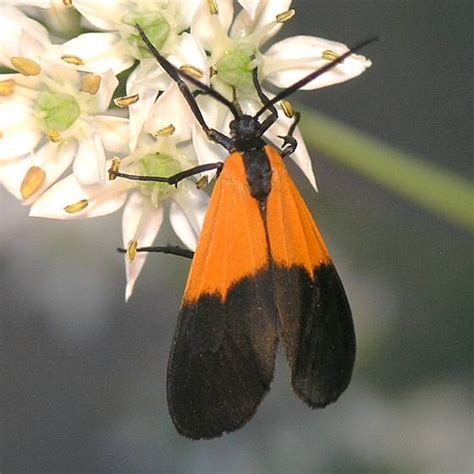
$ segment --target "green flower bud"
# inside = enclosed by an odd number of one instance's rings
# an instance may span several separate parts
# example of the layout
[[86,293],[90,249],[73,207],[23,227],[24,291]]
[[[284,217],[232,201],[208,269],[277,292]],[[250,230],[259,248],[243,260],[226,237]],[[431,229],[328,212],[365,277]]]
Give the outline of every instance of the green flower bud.
[[125,39],[132,55],[138,59],[149,58],[153,56],[147,48],[138,32],[135,28],[137,24],[142,28],[155,47],[159,50],[163,47],[170,33],[171,27],[164,17],[159,13],[142,14],[134,12],[129,12],[124,15],[121,22],[134,28],[135,32],[131,33],[127,28],[127,33],[122,33]]
[[47,131],[48,130],[53,130],[62,131],[66,130],[79,118],[81,111],[76,99],[70,94],[59,92],[43,91],[45,92],[40,93],[37,104],[37,113],[42,120]]
[[[139,165],[139,174],[146,176],[151,176],[168,177],[174,175],[182,170],[180,163],[173,157],[165,154],[157,153],[145,155],[138,163]],[[146,182],[141,185],[141,190],[144,195],[150,196],[154,205],[157,205],[158,200],[168,196],[175,188],[167,183],[151,182]]]
[[252,71],[253,67],[252,62],[252,53],[249,49],[242,47],[235,48],[237,49],[227,51],[223,57],[216,63],[216,68],[219,78],[226,83],[243,91],[247,91],[252,90]]

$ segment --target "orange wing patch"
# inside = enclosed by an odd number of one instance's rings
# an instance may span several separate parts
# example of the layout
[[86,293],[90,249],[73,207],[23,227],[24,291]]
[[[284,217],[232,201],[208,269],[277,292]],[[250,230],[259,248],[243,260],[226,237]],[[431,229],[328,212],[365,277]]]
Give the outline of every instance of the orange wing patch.
[[301,195],[292,180],[281,157],[274,148],[267,146],[265,150],[270,161],[272,169],[272,190],[267,201],[267,225],[273,261],[277,264],[288,268],[294,266],[302,266],[307,270],[309,275],[313,275],[314,270],[322,264],[332,262],[329,253],[318,228]]
[[203,294],[218,295],[224,301],[230,287],[241,279],[256,274],[259,270],[268,266],[268,248],[265,235],[265,230],[258,203],[250,194],[247,181],[243,159],[240,153],[234,152],[227,159],[213,191],[196,252],[194,256],[185,292],[183,304],[188,304],[198,300]]

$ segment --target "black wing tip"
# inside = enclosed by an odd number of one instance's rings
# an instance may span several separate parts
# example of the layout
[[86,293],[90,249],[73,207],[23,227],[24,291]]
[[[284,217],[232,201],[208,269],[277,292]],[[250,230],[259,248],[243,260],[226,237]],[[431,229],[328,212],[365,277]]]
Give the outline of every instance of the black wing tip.
[[313,393],[309,394],[293,383],[293,389],[298,398],[304,402],[308,406],[313,409],[321,409],[325,408],[329,405],[336,402],[341,396],[349,386],[351,378],[349,378],[344,384],[337,388],[332,390],[327,393],[321,394],[322,393],[316,394]]
[[171,411],[171,406],[169,403],[170,411],[170,416],[177,431],[180,435],[194,441],[207,441],[220,438],[224,435],[233,433],[244,427],[248,423],[250,422],[255,415],[264,399],[270,390],[270,384],[268,386],[252,408],[245,417],[242,418],[230,426],[224,428],[220,427],[215,430],[207,430],[206,432],[199,428],[193,428],[182,426]]
[[[336,401],[347,388],[351,379],[355,362],[356,344],[354,327],[350,308],[340,279],[332,261],[315,267],[312,276],[304,268],[296,266],[292,268],[279,270],[281,275],[290,277],[290,281],[297,282],[293,287],[296,298],[291,292],[291,288],[280,298],[284,316],[283,325],[287,329],[281,334],[287,350],[287,355],[291,371],[291,378],[293,390],[300,399],[311,408],[323,408]],[[283,302],[301,300],[302,306],[296,308],[298,312]],[[298,318],[299,311],[303,316]]]
[[212,439],[237,430],[252,419],[265,396],[269,392],[274,373],[274,366],[278,337],[271,290],[263,294],[258,291],[261,287],[270,288],[269,282],[271,275],[267,269],[251,277],[245,278],[233,285],[223,303],[218,295],[205,294],[192,304],[184,303],[180,313],[169,360],[167,388],[169,412],[178,433],[188,438],[198,440]]

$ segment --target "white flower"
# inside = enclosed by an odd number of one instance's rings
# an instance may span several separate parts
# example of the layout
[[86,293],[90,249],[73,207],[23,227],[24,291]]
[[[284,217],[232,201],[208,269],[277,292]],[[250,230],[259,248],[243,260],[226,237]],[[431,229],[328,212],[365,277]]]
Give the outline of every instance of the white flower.
[[[291,0],[263,0],[242,2],[248,7],[242,10],[231,24],[229,15],[212,15],[206,4],[202,4],[195,17],[190,31],[201,43],[203,47],[210,55],[209,60],[216,73],[213,77],[213,86],[219,80],[228,86],[237,87],[242,92],[253,90],[251,70],[258,66],[260,80],[267,80],[278,87],[285,88],[313,71],[317,70],[348,50],[346,45],[310,36],[297,36],[285,39],[274,44],[264,53],[260,49],[281,27],[283,23],[290,20],[294,14],[294,10],[290,10]],[[313,89],[349,80],[361,74],[372,63],[364,57],[354,54],[318,78],[306,85],[303,89]],[[224,11],[230,10],[231,0],[219,0],[219,10],[225,5]],[[220,83],[219,90],[224,87]]]
[[72,0],[2,0],[2,6],[15,6],[19,8],[24,8],[28,14],[39,21],[47,27],[50,32],[52,31],[61,37],[71,37],[78,33],[80,29],[79,21],[80,17],[72,6]]
[[206,58],[192,36],[185,32],[190,26],[195,11],[201,0],[111,0],[100,2],[89,0],[74,0],[74,6],[94,27],[105,31],[83,34],[61,45],[61,50],[81,58],[81,64],[77,68],[97,73],[110,69],[118,73],[130,67],[137,59],[139,63],[127,81],[127,96],[138,96],[139,101],[129,106],[129,112],[131,120],[130,143],[131,150],[135,147],[140,131],[159,92],[166,89],[170,82],[170,78],[158,65],[142,41],[134,25],[139,24],[156,47],[176,66],[191,65],[203,73],[203,80],[206,80],[207,68]]
[[[203,2],[195,15],[191,29],[193,36],[199,39],[207,55],[210,66],[214,72],[211,78],[211,85],[229,100],[232,96],[232,86],[236,89],[239,100],[245,113],[254,114],[261,106],[255,91],[252,78],[252,69],[258,68],[259,81],[267,80],[278,87],[285,88],[312,72],[327,64],[338,56],[348,51],[346,45],[309,36],[299,36],[286,39],[274,44],[264,54],[260,49],[294,13],[290,8],[291,0],[250,0],[238,2],[244,7],[232,23],[233,12],[231,0],[219,0],[217,14],[211,10],[207,2]],[[359,55],[352,55],[344,61],[306,85],[303,89],[312,89],[327,86],[348,80],[360,74],[371,65],[370,61]],[[209,96],[198,100],[205,111],[205,116],[211,126],[222,131],[228,129],[228,124],[232,117],[227,109]],[[192,136],[201,162],[209,162],[221,160],[225,157],[225,151],[209,141],[197,125]],[[303,171],[312,185],[316,188],[316,182],[307,150],[297,129],[294,135],[299,144],[292,158]],[[280,143],[279,135],[286,135],[292,121],[279,114],[280,118],[268,131],[266,135],[275,145]]]
[[[209,140],[196,120],[179,89],[145,46],[135,26],[140,25],[149,39],[172,64],[210,86],[231,101],[234,91],[244,113],[255,115],[262,105],[253,83],[252,70],[258,70],[258,78],[283,89],[349,51],[345,45],[309,36],[298,36],[280,41],[264,51],[263,46],[294,14],[290,0],[238,0],[242,9],[235,18],[233,0],[73,0],[73,6],[82,14],[82,25],[99,31],[88,32],[61,44],[51,44],[45,28],[14,6],[25,6],[35,14],[62,11],[69,2],[61,0],[4,0],[0,9],[0,64],[15,68],[20,73],[0,75],[0,181],[25,204],[32,204],[30,215],[60,219],[80,219],[107,215],[123,207],[123,244],[128,250],[126,258],[127,289],[126,298],[130,297],[147,255],[135,249],[153,245],[168,208],[172,227],[185,246],[195,249],[208,201],[207,195],[190,180],[183,180],[176,188],[166,183],[136,181],[119,177],[111,181],[104,180],[107,166],[120,167],[120,172],[143,176],[168,176],[196,165],[225,159],[227,151]],[[313,89],[345,81],[362,73],[372,63],[362,56],[353,54],[327,72],[307,84],[304,88]],[[233,114],[211,96],[200,94],[197,101],[209,126],[225,133]],[[135,65],[126,83],[126,96],[115,100],[116,105],[128,107],[129,119],[105,115],[118,81],[115,75]],[[293,133],[299,144],[292,157],[315,188],[316,183],[309,156],[298,129]],[[279,118],[264,135],[277,146],[294,121],[282,113],[283,104],[277,103]],[[73,173],[54,184],[72,163]],[[116,154],[126,158],[110,160],[108,154]]]
[[[123,244],[125,248],[147,247],[151,246],[162,224],[165,207],[169,206],[169,218],[175,233],[187,248],[195,249],[209,199],[206,193],[189,180],[183,180],[176,187],[165,183],[135,181],[119,177],[104,184],[83,185],[75,175],[70,175],[53,186],[36,201],[31,208],[30,216],[63,219],[82,219],[106,215],[116,211],[125,204],[122,221]],[[164,123],[159,115],[154,113],[145,125],[145,129],[156,132],[157,138],[152,138],[151,134],[142,134],[137,149],[120,161],[120,172],[144,176],[170,176],[197,164],[194,151],[189,145],[190,130],[188,123],[176,128],[169,122],[162,128]],[[148,254],[139,252],[135,256],[132,249],[126,257],[126,274],[127,278],[126,299],[130,296]],[[174,103],[177,119],[183,112],[179,90],[174,86],[162,95],[156,105],[155,111],[170,103]],[[172,135],[160,137],[160,133]],[[114,166],[119,162],[114,159]]]
[[16,31],[15,41],[9,41],[9,49],[1,60],[21,73],[0,75],[0,128],[2,132],[0,143],[0,171],[2,183],[18,198],[28,205],[61,176],[71,163],[79,180],[85,184],[105,180],[105,147],[112,152],[125,151],[122,146],[117,147],[110,137],[111,130],[122,130],[126,122],[123,118],[99,115],[107,110],[112,94],[119,82],[111,71],[100,75],[84,74],[62,65],[44,59],[51,45],[47,36],[41,26],[13,8],[0,9],[0,18],[11,31]]

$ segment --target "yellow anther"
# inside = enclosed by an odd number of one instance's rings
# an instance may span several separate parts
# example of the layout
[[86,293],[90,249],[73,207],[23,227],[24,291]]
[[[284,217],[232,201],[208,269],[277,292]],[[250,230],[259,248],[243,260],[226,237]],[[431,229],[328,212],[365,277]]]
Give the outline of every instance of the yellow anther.
[[135,95],[128,96],[118,97],[113,100],[114,104],[118,107],[123,108],[127,107],[135,103],[139,100],[139,94],[133,94]]
[[204,175],[196,181],[196,186],[198,189],[202,189],[207,186],[208,182],[209,182],[208,177],[207,175]]
[[290,20],[291,19],[295,16],[296,12],[294,9],[290,9],[277,15],[276,18],[277,23],[284,23]]
[[15,69],[23,75],[26,76],[35,76],[40,74],[41,70],[41,66],[33,60],[23,57],[11,57],[11,63],[14,69]]
[[108,176],[110,181],[115,180],[117,177],[117,173],[119,172],[120,166],[120,159],[116,157],[112,159],[111,165],[108,171]]
[[84,61],[79,57],[71,54],[66,54],[60,57],[65,62],[69,64],[78,66],[83,65],[84,65]]
[[12,79],[6,79],[8,80],[4,80],[0,81],[0,96],[9,96],[13,94],[14,92],[15,85],[15,81]]
[[50,129],[47,133],[48,138],[52,143],[56,143],[60,142],[62,138],[60,133],[58,130],[54,129]]
[[127,256],[130,263],[133,262],[136,257],[138,245],[138,241],[134,240],[130,240],[127,247]]
[[94,95],[98,92],[101,84],[101,77],[98,75],[89,73],[82,77],[81,91]]
[[35,166],[31,166],[27,172],[24,177],[20,187],[20,192],[23,199],[28,199],[41,188],[45,181],[46,175],[45,171],[41,167]]
[[218,5],[216,0],[207,0],[208,6],[209,11],[211,15],[217,15],[219,12]]
[[175,131],[175,128],[173,124],[171,124],[161,129],[154,133],[155,136],[158,137],[165,137],[173,135]]
[[62,0],[63,5],[68,8],[72,7],[72,0]]
[[322,58],[329,61],[333,61],[339,58],[339,55],[333,51],[331,50],[326,50],[322,52]]
[[64,211],[70,214],[74,214],[79,212],[83,210],[88,206],[89,202],[87,199],[83,199],[79,201],[70,205],[68,205],[64,207]]
[[281,102],[281,106],[284,113],[286,117],[291,118],[293,118],[295,114],[295,110],[293,106],[290,102],[286,100],[282,100]]
[[185,73],[197,79],[201,79],[205,76],[204,75],[203,71],[196,67],[188,64],[183,64],[179,69]]
[[209,73],[211,78],[215,76],[218,72],[215,66],[211,65],[209,69]]

